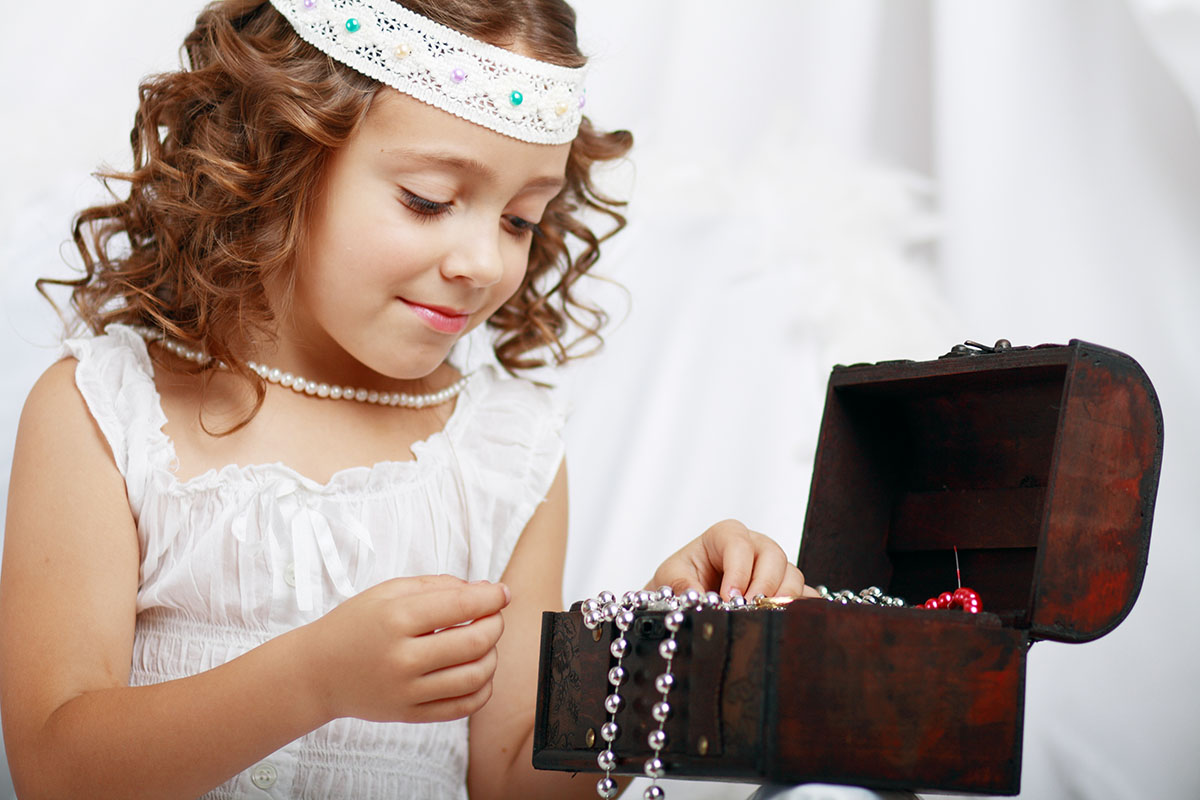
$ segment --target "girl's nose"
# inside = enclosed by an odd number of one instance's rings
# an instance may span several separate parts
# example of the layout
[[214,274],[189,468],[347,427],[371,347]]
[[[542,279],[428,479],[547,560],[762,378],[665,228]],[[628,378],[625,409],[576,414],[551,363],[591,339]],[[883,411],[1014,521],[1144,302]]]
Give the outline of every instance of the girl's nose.
[[503,276],[504,264],[501,252],[500,231],[490,232],[480,229],[484,226],[472,226],[472,229],[460,231],[451,242],[442,263],[442,274],[449,279],[465,279],[478,286],[490,286],[500,281]]

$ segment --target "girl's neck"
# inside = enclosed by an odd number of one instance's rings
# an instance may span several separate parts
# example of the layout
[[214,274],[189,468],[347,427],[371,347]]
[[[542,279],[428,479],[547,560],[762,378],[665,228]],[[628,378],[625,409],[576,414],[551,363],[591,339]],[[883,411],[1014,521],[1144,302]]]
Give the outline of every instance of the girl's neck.
[[[154,379],[166,421],[163,430],[174,446],[177,479],[184,481],[230,464],[247,465],[281,464],[323,485],[344,469],[414,459],[413,443],[425,440],[443,430],[462,398],[417,409],[391,408],[368,402],[341,402],[313,397],[268,382],[267,395],[254,414],[257,398],[253,386],[224,369],[209,370],[203,375],[170,369],[154,370]],[[151,345],[156,362],[181,357],[159,345]],[[426,380],[438,379],[439,371]]]
[[295,303],[283,300],[285,295],[280,286],[268,291],[277,321],[273,335],[259,342],[250,358],[268,369],[303,377],[310,381],[331,386],[351,387],[382,393],[426,394],[440,391],[452,385],[462,377],[461,373],[445,360],[445,353],[439,353],[432,359],[415,359],[415,365],[405,374],[386,374],[373,368],[352,354],[328,332],[319,321],[302,314]]

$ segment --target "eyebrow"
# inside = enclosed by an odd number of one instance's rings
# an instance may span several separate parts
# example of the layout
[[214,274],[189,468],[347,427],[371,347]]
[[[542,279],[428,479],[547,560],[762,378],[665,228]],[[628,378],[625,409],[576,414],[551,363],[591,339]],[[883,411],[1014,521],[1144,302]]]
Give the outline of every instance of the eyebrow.
[[[447,167],[455,171],[473,173],[491,182],[495,182],[499,177],[494,169],[480,160],[448,152],[411,150],[400,148],[388,148],[383,151],[386,155],[400,157],[436,167]],[[522,192],[534,190],[553,190],[556,194],[566,184],[565,176],[548,175],[533,179],[522,188]]]

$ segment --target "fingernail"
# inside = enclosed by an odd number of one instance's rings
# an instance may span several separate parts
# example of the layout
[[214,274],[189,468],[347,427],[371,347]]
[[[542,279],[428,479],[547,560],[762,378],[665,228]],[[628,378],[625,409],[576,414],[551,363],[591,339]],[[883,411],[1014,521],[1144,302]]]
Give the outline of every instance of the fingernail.
[[511,602],[511,592],[509,588],[506,584],[500,582],[499,586],[503,589],[506,603]]
[[729,590],[729,594],[730,598],[742,596],[742,592],[739,588],[735,587],[731,587]]

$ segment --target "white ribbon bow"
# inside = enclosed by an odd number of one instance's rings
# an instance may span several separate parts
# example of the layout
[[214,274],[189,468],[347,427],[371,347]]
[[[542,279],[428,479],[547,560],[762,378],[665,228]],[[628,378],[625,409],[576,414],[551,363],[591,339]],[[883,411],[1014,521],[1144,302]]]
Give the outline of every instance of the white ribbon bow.
[[[250,505],[257,505],[256,509],[247,508],[233,520],[232,534],[241,541],[245,541],[249,513],[257,512],[259,521],[269,520],[268,539],[273,563],[279,563],[281,549],[277,536],[290,532],[295,575],[295,589],[299,610],[312,611],[319,588],[314,579],[316,574],[315,565],[321,563],[337,593],[346,598],[356,593],[337,545],[337,539],[329,520],[318,508],[319,497],[307,492],[299,481],[285,479],[275,482],[267,491],[256,493]],[[344,516],[334,521],[339,531],[349,533],[369,550],[373,550],[370,534],[358,520],[348,516]]]

